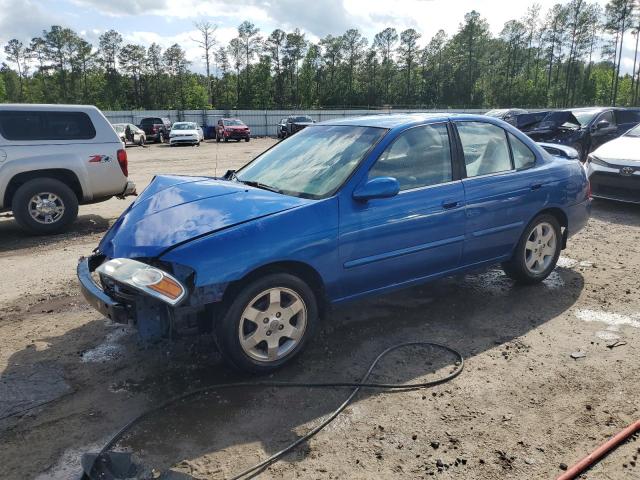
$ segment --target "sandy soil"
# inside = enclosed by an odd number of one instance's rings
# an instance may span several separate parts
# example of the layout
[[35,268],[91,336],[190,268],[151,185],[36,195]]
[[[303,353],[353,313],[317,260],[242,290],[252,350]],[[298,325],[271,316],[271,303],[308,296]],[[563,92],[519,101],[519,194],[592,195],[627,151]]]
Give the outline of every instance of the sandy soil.
[[[452,382],[429,390],[400,393],[363,392],[341,417],[303,447],[263,473],[262,478],[371,478],[548,479],[561,474],[560,464],[572,464],[623,427],[640,417],[638,382],[640,358],[640,207],[597,201],[589,227],[572,239],[552,277],[537,287],[516,287],[498,270],[478,272],[335,309],[308,350],[290,366],[273,376],[276,380],[329,381],[358,379],[379,351],[399,341],[424,340],[448,344],[460,350],[467,360],[465,372]],[[189,339],[142,349],[132,333],[103,319],[80,298],[74,277],[77,257],[89,253],[129,201],[114,200],[80,208],[80,217],[70,232],[46,238],[26,237],[9,217],[0,219],[0,479],[77,478],[80,454],[96,450],[130,418],[171,396],[197,387],[242,379],[222,364],[209,338]],[[133,451],[146,470],[154,469],[167,479],[226,478],[285,446],[318,422],[345,398],[347,391],[249,389],[217,392],[172,407],[137,426],[119,445]],[[255,139],[251,143],[205,144],[199,148],[171,148],[159,145],[128,149],[131,175],[141,189],[155,173],[219,174],[242,164],[272,144],[273,140]],[[451,358],[434,350],[396,353],[380,366],[375,381],[423,381],[449,371]],[[629,441],[583,477],[591,479],[639,479],[640,442]],[[577,360],[570,356],[578,351],[586,354]]]

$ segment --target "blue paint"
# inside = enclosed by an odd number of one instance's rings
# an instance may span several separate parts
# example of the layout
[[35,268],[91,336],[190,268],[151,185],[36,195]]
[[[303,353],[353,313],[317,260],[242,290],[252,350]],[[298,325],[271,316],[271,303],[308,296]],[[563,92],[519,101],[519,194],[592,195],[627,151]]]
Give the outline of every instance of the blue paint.
[[[392,290],[503,261],[510,257],[526,225],[542,210],[554,209],[567,217],[569,237],[583,228],[589,218],[590,202],[587,198],[588,182],[579,162],[555,159],[515,128],[497,119],[472,115],[416,114],[412,115],[383,115],[324,122],[316,125],[365,126],[388,129],[384,136],[361,161],[346,181],[334,194],[322,199],[304,198],[264,190],[233,181],[201,177],[158,176],[114,225],[99,244],[99,252],[109,257],[132,257],[182,267],[184,272],[192,272],[189,287],[196,292],[208,292],[192,296],[188,305],[219,301],[230,283],[240,280],[254,270],[273,263],[300,264],[314,269],[322,280],[327,301],[336,303]],[[473,178],[465,178],[463,158],[452,137],[454,175],[451,182],[398,192],[398,182],[388,178],[367,179],[369,170],[381,154],[403,131],[416,126],[444,122],[454,135],[456,122],[473,120],[490,123],[505,129],[526,144],[536,155],[535,167],[520,171],[514,170]]]

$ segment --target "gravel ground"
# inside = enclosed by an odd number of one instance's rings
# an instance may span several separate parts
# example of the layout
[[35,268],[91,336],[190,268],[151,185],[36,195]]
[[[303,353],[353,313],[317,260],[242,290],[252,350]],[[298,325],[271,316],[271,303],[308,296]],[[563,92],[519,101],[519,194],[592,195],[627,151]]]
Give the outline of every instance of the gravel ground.
[[[466,369],[455,381],[427,390],[399,393],[364,391],[336,421],[304,446],[261,474],[263,478],[373,478],[548,479],[561,474],[561,464],[572,464],[629,423],[639,418],[638,381],[640,326],[640,207],[596,201],[590,225],[570,241],[554,274],[540,286],[517,287],[497,269],[453,278],[332,310],[310,349],[272,379],[315,382],[358,379],[378,352],[397,342],[424,340],[452,345],[466,357]],[[128,419],[175,394],[214,383],[236,381],[242,378],[222,365],[209,338],[187,339],[142,349],[131,332],[108,322],[87,306],[78,293],[75,276],[77,257],[89,253],[129,201],[113,200],[80,208],[80,217],[69,233],[46,237],[26,237],[9,217],[0,219],[0,441],[0,479],[75,478],[81,453],[96,450]],[[119,445],[133,452],[152,478],[181,479],[226,478],[285,446],[317,423],[346,397],[347,391],[277,390],[264,388],[219,392],[173,406],[137,426]],[[268,139],[254,139],[250,143],[204,144],[199,148],[169,148],[163,145],[128,149],[131,175],[141,190],[156,173],[219,175],[242,164],[274,143]],[[384,361],[373,380],[417,382],[449,372],[452,359],[439,351],[399,351]],[[640,442],[630,441],[583,476],[590,479],[639,479]]]

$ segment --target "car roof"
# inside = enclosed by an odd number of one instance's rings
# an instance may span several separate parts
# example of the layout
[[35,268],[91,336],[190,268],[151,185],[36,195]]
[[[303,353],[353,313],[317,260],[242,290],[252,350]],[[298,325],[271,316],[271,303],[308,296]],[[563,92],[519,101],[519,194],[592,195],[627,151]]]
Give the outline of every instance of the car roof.
[[428,123],[447,121],[451,119],[466,120],[477,120],[485,122],[490,122],[491,117],[473,114],[433,113],[407,113],[403,114],[378,114],[361,116],[335,120],[329,120],[321,122],[315,125],[342,125],[383,128],[390,129],[407,125],[430,122]]
[[0,104],[0,110],[8,110],[51,111],[71,111],[75,112],[79,111],[98,110],[95,106],[91,105],[51,104]]

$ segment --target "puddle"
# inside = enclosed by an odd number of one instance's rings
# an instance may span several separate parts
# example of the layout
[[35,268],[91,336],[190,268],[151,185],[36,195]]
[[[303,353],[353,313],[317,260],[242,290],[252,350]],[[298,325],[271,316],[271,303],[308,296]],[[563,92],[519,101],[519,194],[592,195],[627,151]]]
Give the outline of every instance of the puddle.
[[119,343],[123,338],[129,334],[128,330],[123,327],[119,327],[109,333],[103,343],[83,353],[81,359],[82,362],[104,362],[114,360],[120,357],[124,351],[124,347]]
[[623,326],[630,326],[636,328],[640,328],[640,314],[636,314],[632,316],[625,315],[608,312],[584,309],[576,311],[575,315],[579,319],[586,322],[598,322],[606,324],[608,331],[618,331]]
[[87,452],[99,452],[108,439],[105,439],[103,443],[97,443],[77,448],[71,448],[66,450],[56,463],[45,471],[36,476],[34,480],[47,480],[70,479],[79,478],[82,471],[80,460],[82,455]]

